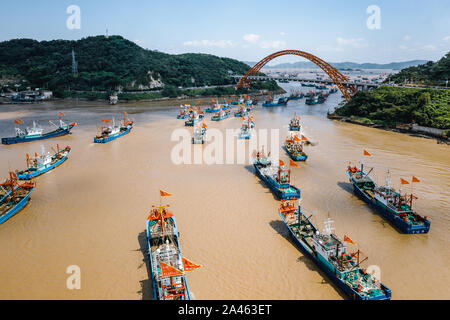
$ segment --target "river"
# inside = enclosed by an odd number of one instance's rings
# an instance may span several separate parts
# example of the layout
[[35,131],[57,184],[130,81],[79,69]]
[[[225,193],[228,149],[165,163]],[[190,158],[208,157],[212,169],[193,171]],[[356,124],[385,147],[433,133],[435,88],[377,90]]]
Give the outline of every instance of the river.
[[[65,112],[65,119],[80,123],[69,136],[34,142],[0,147],[0,173],[5,179],[9,169],[22,169],[26,166],[25,153],[41,152],[41,146],[70,145],[73,150],[68,161],[56,169],[36,179],[37,185],[30,204],[20,213],[0,226],[0,299],[150,299],[152,294],[149,277],[145,229],[145,222],[152,204],[158,204],[160,188],[174,195],[166,199],[176,217],[181,236],[182,255],[204,266],[188,274],[189,286],[196,299],[341,299],[345,298],[323,273],[295,246],[277,212],[279,203],[253,172],[251,166],[239,164],[191,164],[177,165],[172,162],[171,152],[176,143],[170,139],[173,130],[183,127],[184,120],[176,120],[177,103],[171,107],[162,102],[110,105],[84,102],[50,102],[36,105],[20,106],[0,106],[0,136],[12,136],[14,129],[14,118],[19,117],[29,125],[33,119],[49,128],[47,119],[56,119],[59,111]],[[292,183],[302,189],[302,206],[314,215],[312,220],[321,228],[328,217],[333,218],[336,233],[341,237],[346,233],[369,258],[365,266],[376,265],[381,269],[381,281],[392,289],[392,299],[450,299],[449,263],[450,187],[450,148],[433,140],[328,120],[325,113],[339,102],[341,93],[335,93],[323,105],[307,106],[304,99],[289,102],[287,107],[278,107],[269,110],[260,106],[254,112],[256,129],[279,129],[280,146],[287,133],[289,120],[295,112],[301,116],[305,135],[317,145],[307,147],[308,160],[292,170]],[[414,174],[422,182],[414,184],[416,211],[431,218],[431,233],[423,235],[406,235],[400,233],[353,194],[345,174],[348,161],[360,161],[364,148],[373,154],[365,159],[365,166],[374,167],[373,175],[379,183],[384,181],[385,171],[389,167],[396,189],[400,177],[410,179]],[[125,109],[135,120],[135,127],[130,134],[105,145],[94,144],[92,140],[102,119],[109,119]],[[66,268],[75,264],[81,269],[81,289],[68,290]],[[207,114],[208,129],[240,128],[241,120],[233,117],[214,124]],[[283,151],[279,151],[281,159],[289,159]]]

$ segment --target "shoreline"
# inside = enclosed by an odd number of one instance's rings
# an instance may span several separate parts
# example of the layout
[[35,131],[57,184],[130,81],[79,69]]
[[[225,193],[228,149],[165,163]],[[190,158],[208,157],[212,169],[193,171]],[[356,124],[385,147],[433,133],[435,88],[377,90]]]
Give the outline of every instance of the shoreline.
[[406,134],[410,136],[436,140],[438,144],[443,144],[450,145],[450,139],[443,137],[439,137],[435,135],[425,133],[416,133],[411,130],[392,128],[384,125],[370,124],[355,120],[348,117],[340,116],[333,113],[327,113],[327,119],[354,124],[383,130],[388,131]]
[[[166,97],[150,99],[138,99],[120,100],[115,104],[110,105],[116,105],[120,104],[124,105],[128,103],[145,102],[158,102],[162,101],[167,102],[172,102],[179,101],[183,103],[197,102],[200,100],[207,100],[223,98],[224,99],[238,99],[244,94],[238,94],[234,95],[214,95],[194,97],[183,96],[174,98]],[[88,102],[105,102],[109,104],[109,99],[93,99],[93,100],[86,98],[71,98],[54,98],[42,101],[34,102],[22,102],[18,103],[14,102],[4,102],[0,101],[0,106],[5,105],[32,105],[39,104],[47,102],[62,102],[66,101],[71,102],[77,101]],[[266,93],[249,93],[244,95],[249,95],[260,98],[269,95]],[[283,94],[288,93],[284,90],[278,90],[273,94]]]

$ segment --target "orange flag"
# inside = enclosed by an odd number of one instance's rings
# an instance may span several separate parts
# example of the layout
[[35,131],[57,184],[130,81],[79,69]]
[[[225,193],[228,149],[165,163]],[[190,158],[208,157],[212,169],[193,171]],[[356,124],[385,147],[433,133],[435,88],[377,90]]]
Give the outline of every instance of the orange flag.
[[167,196],[171,196],[173,195],[162,190],[160,190],[160,195],[163,197]]
[[102,122],[106,123],[110,123],[113,121],[111,120],[102,120]]
[[344,241],[349,243],[356,244],[351,238],[346,235],[344,235]]
[[400,178],[401,184],[408,184],[410,183],[406,180],[402,178]]
[[212,102],[216,102],[215,99],[212,99]]
[[61,112],[59,112],[59,114],[61,117],[65,116],[65,114]]
[[298,137],[299,136],[294,136],[294,141],[300,142],[301,141],[303,140]]
[[365,148],[364,150],[364,154],[363,152],[364,156],[371,156],[371,155]]
[[206,128],[208,126],[204,123],[202,123],[202,127]]
[[420,182],[420,180],[414,176],[412,178],[412,182]]
[[301,135],[303,141],[308,141],[308,139],[303,135]]
[[191,271],[198,268],[202,267],[202,265],[199,265],[194,263],[183,257],[182,258],[183,263],[184,267],[184,270],[187,271]]
[[285,165],[284,161],[280,159],[279,161],[279,165],[280,167]]
[[184,274],[183,272],[161,261],[160,264],[161,265],[162,277],[168,277],[175,276],[179,276]]
[[297,163],[296,163],[292,160],[290,158],[290,166],[298,167]]

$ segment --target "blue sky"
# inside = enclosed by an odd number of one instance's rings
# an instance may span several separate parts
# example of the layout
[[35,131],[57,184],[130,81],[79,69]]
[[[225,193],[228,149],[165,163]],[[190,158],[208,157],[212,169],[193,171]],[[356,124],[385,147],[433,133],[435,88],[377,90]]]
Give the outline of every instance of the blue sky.
[[[450,50],[450,1],[444,0],[410,1],[402,0],[325,0],[321,1],[285,0],[270,1],[260,0],[207,0],[129,0],[125,1],[105,0],[43,0],[37,1],[15,0],[2,3],[0,13],[0,41],[16,38],[31,38],[39,40],[66,39],[79,39],[87,36],[105,34],[107,28],[110,34],[121,35],[145,48],[171,53],[198,52],[209,53],[249,61],[258,61],[270,53],[284,49],[304,50],[331,62],[351,61],[383,63],[416,59],[437,60]],[[81,29],[70,30],[65,26],[69,15],[66,10],[69,5],[79,5],[81,12]],[[365,11],[370,4],[380,7],[381,29],[370,29],[365,25],[369,15]],[[300,61],[298,57],[280,57],[274,63]]]

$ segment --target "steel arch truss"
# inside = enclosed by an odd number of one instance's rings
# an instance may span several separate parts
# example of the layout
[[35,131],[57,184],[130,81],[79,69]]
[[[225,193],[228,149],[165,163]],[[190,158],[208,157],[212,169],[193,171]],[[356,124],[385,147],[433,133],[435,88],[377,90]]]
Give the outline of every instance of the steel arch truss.
[[321,68],[332,80],[338,87],[344,96],[347,101],[350,101],[351,97],[356,90],[353,88],[349,88],[345,83],[349,81],[348,77],[345,76],[339,72],[339,71],[323,60],[313,55],[303,51],[295,50],[282,50],[274,53],[266,57],[253,66],[247,73],[239,82],[236,88],[244,87],[248,88],[251,82],[250,76],[255,76],[261,69],[261,68],[271,60],[280,56],[287,55],[295,55],[300,56],[309,60]]

